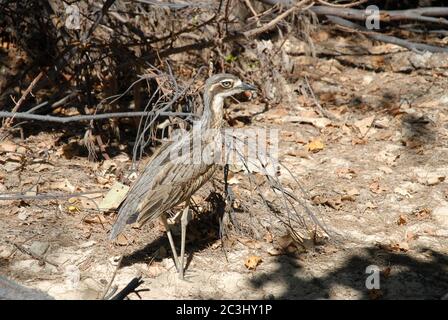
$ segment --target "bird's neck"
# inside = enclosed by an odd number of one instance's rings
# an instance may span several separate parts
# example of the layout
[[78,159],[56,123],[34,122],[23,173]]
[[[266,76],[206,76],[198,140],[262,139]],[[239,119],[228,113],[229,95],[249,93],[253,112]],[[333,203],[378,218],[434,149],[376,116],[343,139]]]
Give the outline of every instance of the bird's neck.
[[204,128],[221,128],[223,120],[223,98],[218,96],[210,97],[206,94],[204,97],[204,109],[203,114],[201,120],[201,126]]

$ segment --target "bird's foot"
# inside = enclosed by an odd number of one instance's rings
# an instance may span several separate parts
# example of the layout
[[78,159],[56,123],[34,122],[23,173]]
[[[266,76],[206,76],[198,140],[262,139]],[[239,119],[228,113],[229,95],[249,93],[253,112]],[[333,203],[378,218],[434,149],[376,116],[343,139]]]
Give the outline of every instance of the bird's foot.
[[172,217],[168,218],[167,221],[170,225],[172,225],[176,224],[177,221],[182,213],[183,212],[179,212],[177,213]]
[[183,270],[185,271],[181,274],[180,272],[177,279],[187,282],[191,283],[195,282],[192,280],[197,276],[197,272],[194,272],[194,270],[189,270],[187,274],[187,272],[184,272],[187,270]]

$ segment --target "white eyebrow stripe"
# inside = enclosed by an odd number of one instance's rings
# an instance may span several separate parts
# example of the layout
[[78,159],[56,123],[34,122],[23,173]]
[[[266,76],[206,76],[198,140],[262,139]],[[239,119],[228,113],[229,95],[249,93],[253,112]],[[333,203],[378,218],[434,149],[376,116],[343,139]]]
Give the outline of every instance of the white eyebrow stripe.
[[216,83],[218,84],[212,84],[210,87],[210,91],[214,91],[217,86],[220,86],[220,83]]

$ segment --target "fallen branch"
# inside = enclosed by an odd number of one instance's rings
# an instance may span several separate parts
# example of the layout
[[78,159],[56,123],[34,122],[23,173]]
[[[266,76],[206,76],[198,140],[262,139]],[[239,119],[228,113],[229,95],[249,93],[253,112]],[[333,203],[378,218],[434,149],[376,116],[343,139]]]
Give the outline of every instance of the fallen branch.
[[136,277],[132,279],[130,283],[118,293],[109,300],[124,300],[130,293],[135,292],[135,289],[144,283],[141,276],[140,277]]
[[[422,8],[403,10],[379,10],[378,18],[381,22],[402,21],[411,20],[416,21],[427,22],[445,25],[448,25],[448,20],[440,17],[448,16],[448,8],[444,7],[426,7]],[[323,15],[325,16],[330,15],[353,20],[365,21],[372,15],[367,10],[361,9],[344,8],[323,6],[315,6],[310,9],[311,11],[318,15]]]
[[177,112],[159,112],[155,111],[145,112],[122,112],[101,114],[91,115],[81,115],[77,116],[61,117],[46,115],[38,115],[26,113],[20,113],[6,112],[0,111],[0,118],[10,117],[14,116],[14,118],[21,119],[42,121],[60,123],[64,123],[84,121],[97,120],[115,118],[121,118],[140,117],[152,115],[167,116],[181,116],[185,117],[192,116],[197,116],[191,113]]
[[327,18],[330,21],[338,25],[358,31],[375,40],[398,45],[413,51],[419,52],[426,51],[435,53],[436,52],[448,52],[448,48],[446,48],[430,45],[420,43],[416,43],[406,40],[395,37],[374,32],[363,27],[348,20],[339,17],[328,15]]
[[345,4],[340,4],[332,3],[322,0],[317,0],[319,3],[330,7],[346,8],[351,7],[357,6],[365,3],[369,1],[367,0],[360,0],[358,1]]
[[5,241],[13,245],[19,250],[23,253],[29,255],[33,258],[40,261],[54,266],[59,269],[60,266],[56,263],[52,262],[48,260],[44,257],[34,253],[23,246],[19,244],[14,243],[7,240]]
[[[448,16],[448,7],[423,7],[419,8],[402,10],[380,10],[379,19],[384,22],[403,20],[413,20],[438,23],[444,24],[448,24],[448,20],[444,19],[434,19],[434,17],[441,17]],[[319,15],[329,15],[338,16],[344,18],[364,21],[371,15],[364,9],[355,9],[349,8],[368,2],[363,0],[345,4],[333,4],[322,0],[318,0],[318,2],[325,5],[317,6],[313,6],[310,10]],[[263,3],[271,5],[281,5],[288,8],[294,5],[295,0],[257,0]]]
[[108,191],[106,190],[97,190],[99,191],[94,191],[78,193],[66,194],[47,194],[31,195],[27,195],[23,193],[0,193],[0,201],[7,200],[36,200],[59,199],[67,199],[75,197],[80,197],[85,196],[91,194],[105,193]]
[[138,2],[146,4],[153,6],[161,7],[165,7],[174,10],[179,9],[190,8],[188,7],[195,8],[206,8],[212,6],[208,3],[196,3],[192,1],[193,2],[187,3],[189,2],[183,3],[171,3],[167,1],[166,2],[162,2],[147,0],[135,0]]

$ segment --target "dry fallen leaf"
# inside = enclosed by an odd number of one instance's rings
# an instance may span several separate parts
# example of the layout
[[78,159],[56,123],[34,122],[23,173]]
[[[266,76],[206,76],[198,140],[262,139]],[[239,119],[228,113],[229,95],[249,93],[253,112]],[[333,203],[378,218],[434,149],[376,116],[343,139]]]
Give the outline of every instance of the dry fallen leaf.
[[30,215],[31,217],[31,211],[24,207],[21,207],[18,213],[18,219],[22,221],[23,221],[27,220]]
[[238,237],[238,241],[243,244],[249,248],[253,249],[257,249],[261,248],[261,244],[257,241],[252,239],[240,237],[239,239]]
[[290,235],[288,234],[282,236],[277,238],[277,242],[279,246],[283,249],[287,249],[286,248],[294,243],[294,241]]
[[154,278],[161,274],[167,270],[161,263],[155,262],[153,264],[148,267],[147,273],[150,277]]
[[273,241],[273,237],[271,232],[269,231],[268,230],[263,238],[267,243],[272,243]]
[[341,198],[342,201],[352,201],[352,202],[356,201],[356,196],[345,194],[347,195],[342,195]]
[[132,239],[129,239],[121,233],[121,234],[118,235],[115,241],[115,245],[116,244],[120,246],[125,246],[132,243],[133,242]]
[[384,277],[386,278],[390,276],[391,271],[391,267],[387,267],[383,270],[381,271],[383,272],[381,272]]
[[331,124],[331,120],[330,120],[326,118],[319,118],[299,116],[286,116],[282,118],[282,122],[285,123],[291,122],[296,123],[308,123],[313,125],[318,128],[324,128],[329,125]]
[[378,194],[383,193],[381,192],[387,191],[387,188],[386,188],[380,184],[378,179],[374,179],[370,185],[369,184],[369,188],[373,193]]
[[411,232],[407,232],[406,237],[406,241],[408,242],[418,239],[418,235]]
[[419,209],[415,211],[414,210],[414,214],[417,218],[417,219],[421,220],[429,218],[431,216],[432,210],[428,208],[421,208],[423,209]]
[[222,245],[221,241],[215,241],[210,247],[211,250],[215,250],[221,247]]
[[[338,195],[334,196],[320,195],[316,195],[312,197],[312,202],[317,205],[325,205],[330,207],[336,210],[340,209],[342,205],[342,197]],[[347,199],[345,200],[349,200],[351,199]]]
[[307,148],[308,151],[311,152],[316,153],[324,149],[324,144],[320,138],[317,138],[308,143]]
[[337,169],[336,168],[336,173],[338,177],[348,179],[348,180],[352,179],[356,176],[356,172],[354,169],[346,167],[342,167]]
[[0,144],[0,152],[15,152],[17,148],[17,145],[14,143],[10,141],[1,141]]
[[96,223],[103,224],[107,222],[106,218],[103,215],[97,214],[93,216],[89,216],[84,219],[84,222],[89,223]]
[[272,246],[267,249],[267,253],[272,256],[278,256],[284,254],[284,250],[281,250],[273,246]]
[[399,242],[401,243],[397,243],[385,244],[386,245],[381,244],[380,247],[381,248],[388,251],[397,252],[405,252],[409,250],[409,246],[407,242]]
[[77,207],[72,205],[73,206],[68,206],[67,208],[68,212],[72,214],[77,213],[81,212],[79,211],[81,210]]
[[118,182],[115,182],[112,186],[111,188],[99,205],[100,210],[111,210],[118,208],[118,207],[126,197],[129,187],[125,185]]
[[53,165],[48,164],[44,163],[39,163],[41,164],[38,164],[30,166],[30,169],[34,170],[34,172],[41,173],[39,172],[46,171],[50,171],[54,169]]
[[399,186],[394,189],[394,192],[402,196],[407,197],[411,197],[411,194],[406,189]]
[[239,179],[235,176],[234,176],[227,181],[229,185],[235,185],[240,183]]
[[308,151],[304,150],[300,150],[296,148],[290,148],[286,151],[286,155],[303,158],[308,159],[310,159],[310,155]]
[[255,270],[258,265],[262,262],[262,258],[258,256],[250,256],[250,257],[246,259],[245,264],[246,268],[247,268],[250,270]]
[[351,188],[351,189],[346,191],[346,194],[349,196],[355,196],[360,195],[360,193],[358,189],[356,188]]
[[378,206],[369,201],[366,203],[366,209],[374,209],[378,208]]
[[73,204],[77,202],[79,200],[75,197],[71,197],[73,198],[69,198],[68,201],[70,204]]
[[403,225],[407,224],[407,219],[404,215],[400,215],[397,222],[398,225]]
[[287,142],[294,142],[297,144],[303,144],[303,145],[307,144],[308,141],[298,132],[294,131],[281,131],[281,135],[280,137],[282,141]]
[[76,188],[76,187],[71,184],[66,178],[64,181],[55,181],[51,183],[51,189],[55,189],[63,191],[67,191],[71,193],[75,192]]
[[353,146],[354,145],[366,145],[368,141],[368,140],[363,138],[363,139],[355,137],[356,138],[353,138],[351,142]]

